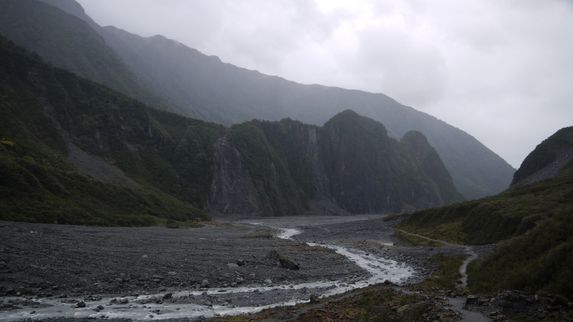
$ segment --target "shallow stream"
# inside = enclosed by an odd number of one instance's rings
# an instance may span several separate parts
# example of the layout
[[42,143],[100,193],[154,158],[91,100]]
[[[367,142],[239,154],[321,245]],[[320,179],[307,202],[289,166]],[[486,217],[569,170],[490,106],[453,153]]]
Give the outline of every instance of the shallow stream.
[[[100,297],[87,301],[83,298],[13,298],[3,299],[17,302],[34,301],[34,305],[28,305],[23,309],[1,312],[0,321],[11,321],[29,319],[68,318],[126,318],[140,321],[185,318],[205,318],[258,312],[268,308],[293,305],[309,302],[311,295],[326,297],[388,281],[397,284],[402,284],[414,275],[414,269],[406,264],[389,259],[375,256],[362,251],[330,243],[315,242],[306,244],[313,247],[322,247],[330,249],[343,256],[366,272],[365,277],[357,280],[348,280],[320,281],[278,285],[259,285],[223,288],[207,288],[198,290],[166,292],[156,294],[121,297]],[[275,232],[275,237],[290,240],[302,232],[299,228],[272,226]],[[85,307],[77,307],[79,301],[85,301]],[[251,222],[247,224],[268,226],[264,224]]]

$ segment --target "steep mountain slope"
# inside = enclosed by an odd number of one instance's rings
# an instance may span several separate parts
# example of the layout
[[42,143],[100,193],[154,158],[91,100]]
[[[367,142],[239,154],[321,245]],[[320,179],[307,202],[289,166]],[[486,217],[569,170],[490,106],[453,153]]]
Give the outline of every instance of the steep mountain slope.
[[[447,172],[443,173],[446,177],[444,181],[434,181],[431,173],[445,169],[435,151],[423,138],[419,148],[425,151],[420,153],[389,137],[384,126],[380,123],[349,110],[336,114],[322,128],[287,119],[277,122],[253,121],[234,126],[218,144],[219,154],[234,158],[239,167],[230,168],[226,159],[219,160],[215,178],[223,178],[230,173],[234,181],[226,183],[218,179],[211,204],[212,210],[230,214],[240,213],[245,209],[259,209],[261,215],[268,213],[283,215],[301,213],[308,209],[322,213],[338,213],[345,211],[352,213],[374,213],[407,211],[460,201],[462,197],[455,189]],[[415,154],[427,153],[436,155],[435,165],[421,165]],[[240,192],[246,192],[251,198],[230,198]]]
[[457,201],[463,199],[455,189],[452,178],[436,151],[431,146],[421,132],[411,131],[404,135],[401,141],[404,146],[413,157],[415,161],[416,166],[420,167],[426,175],[428,175],[435,184],[433,188],[439,190],[441,196],[449,196],[453,199],[447,199],[443,200],[443,203],[450,203],[453,201]]
[[1,154],[0,187],[3,196],[0,205],[0,219],[111,225],[123,224],[155,224],[162,218],[181,220],[195,219],[203,216],[197,208],[203,208],[209,193],[212,141],[225,130],[220,126],[206,123],[151,109],[118,93],[64,71],[50,67],[35,57],[14,46],[4,38],[0,38],[0,109],[4,117],[0,121]]
[[[435,169],[421,166],[418,154],[435,153],[422,136],[419,147],[412,150],[388,136],[382,124],[349,111],[338,114],[322,128],[290,120],[275,122],[252,121],[228,128],[150,108],[119,93],[51,66],[0,37],[0,110],[5,117],[0,120],[1,155],[0,188],[6,197],[0,204],[0,219],[95,224],[152,224],[163,218],[185,220],[200,217],[199,209],[226,214],[271,216],[300,214],[312,210],[330,213],[350,212],[355,213],[397,211],[424,208],[460,200],[451,181],[435,182],[430,174]],[[445,167],[437,158],[437,170]]]
[[512,185],[521,184],[527,184],[555,177],[573,158],[573,127],[568,127],[560,130],[537,146],[534,151],[528,155],[514,176]]
[[[442,159],[451,175],[457,188],[466,198],[474,198],[499,192],[508,187],[514,170],[505,161],[468,134],[426,114],[405,106],[382,94],[376,94],[315,85],[303,85],[222,63],[217,57],[208,56],[174,41],[159,36],[143,38],[112,27],[100,28],[83,12],[73,0],[43,0],[83,20],[105,39],[106,43],[130,70],[142,87],[148,88],[152,96],[161,98],[160,107],[185,115],[225,124],[236,123],[254,118],[272,120],[277,120],[287,117],[318,125],[323,124],[331,116],[346,109],[351,109],[385,124],[391,136],[399,138],[412,129],[423,133]],[[18,43],[38,51],[42,57],[46,57],[45,49],[12,37]],[[40,32],[32,36],[40,39],[47,36]],[[76,57],[88,57],[86,53],[77,53]],[[11,15],[11,20],[19,21],[18,16]],[[125,76],[119,75],[117,80],[125,80]]]
[[573,286],[571,270],[573,263],[573,164],[571,160],[560,168],[552,178],[529,184],[519,179],[523,174],[525,178],[543,168],[559,155],[556,151],[570,151],[573,147],[571,136],[573,128],[566,128],[559,131],[539,145],[526,159],[516,174],[518,184],[502,194],[496,196],[445,207],[423,211],[413,215],[403,223],[403,228],[432,237],[473,244],[499,243],[495,251],[470,267],[469,286],[478,291],[488,291],[508,289],[518,289],[534,292],[542,291],[556,293],[573,299]]
[[[329,120],[322,129],[321,136],[323,155],[327,175],[330,179],[330,188],[335,199],[345,208],[353,212],[372,213],[379,209],[386,209],[390,211],[403,211],[406,204],[414,208],[425,208],[462,200],[452,184],[451,177],[446,172],[449,182],[434,182],[429,175],[435,170],[433,166],[423,168],[416,155],[418,150],[431,153],[436,153],[423,136],[419,147],[412,149],[389,137],[384,126],[380,123],[350,111],[344,111]],[[444,165],[436,154],[438,170],[444,169]],[[442,193],[445,190],[452,193]]]
[[308,123],[321,125],[332,115],[346,109],[352,109],[363,115],[383,122],[393,137],[400,137],[410,130],[415,130],[424,134],[436,149],[452,176],[456,186],[468,199],[502,191],[509,186],[513,170],[505,161],[468,134],[426,114],[405,106],[382,94],[376,94],[317,85],[304,85],[223,63],[217,57],[208,56],[174,41],[159,36],[143,38],[112,27],[106,27],[104,36],[108,42],[130,66],[133,71],[161,96],[170,97],[173,103],[182,106],[192,106],[203,113],[197,116],[213,121],[229,124],[255,118],[273,120],[289,117]]
[[138,84],[135,78],[111,48],[107,46],[104,39],[86,22],[42,2],[34,0],[3,0],[0,4],[0,33],[17,44],[37,53],[45,60],[57,66],[71,71],[81,76],[106,85],[130,96],[145,96],[144,91]]

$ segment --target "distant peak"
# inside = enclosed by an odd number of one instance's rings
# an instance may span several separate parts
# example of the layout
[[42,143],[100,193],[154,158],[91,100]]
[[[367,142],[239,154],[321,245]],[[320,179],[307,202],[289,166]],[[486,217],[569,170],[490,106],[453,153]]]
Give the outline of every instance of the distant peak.
[[356,112],[355,111],[350,109],[345,109],[347,110],[344,110],[335,115],[335,117],[341,116],[339,117],[361,117],[361,115]]
[[40,0],[40,1],[52,6],[66,13],[76,17],[90,24],[91,25],[95,25],[95,23],[86,13],[84,9],[77,1],[73,0]]
[[361,115],[354,111],[350,109],[346,109],[338,113],[325,123],[325,127],[348,128],[354,128],[361,131],[364,130],[368,131],[370,130],[374,130],[387,136],[387,131],[385,127],[382,123],[368,117]]
[[425,135],[418,131],[411,130],[404,134],[401,141],[409,143],[422,144],[429,144],[427,139]]

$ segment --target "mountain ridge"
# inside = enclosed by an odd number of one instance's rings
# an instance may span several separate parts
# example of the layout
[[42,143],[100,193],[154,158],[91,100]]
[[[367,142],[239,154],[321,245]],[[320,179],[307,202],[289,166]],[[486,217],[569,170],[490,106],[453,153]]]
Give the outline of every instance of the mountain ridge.
[[[143,102],[184,115],[226,124],[235,123],[252,119],[280,120],[288,117],[320,126],[336,113],[349,108],[385,124],[394,138],[401,138],[407,131],[414,130],[422,132],[437,151],[452,176],[456,186],[466,198],[474,198],[499,192],[508,187],[514,170],[509,164],[468,134],[436,118],[400,104],[386,95],[315,85],[304,85],[219,62],[220,59],[208,56],[164,37],[151,37],[151,40],[124,32],[120,32],[115,28],[104,28],[97,26],[87,15],[80,13],[79,19],[88,20],[88,24],[106,40],[106,45],[112,47],[115,55],[125,64],[132,64],[128,67],[141,87],[146,88],[156,100],[137,97]],[[43,0],[73,15],[79,13],[73,0]],[[173,43],[173,50],[166,50],[169,42]]]
[[[1,155],[7,161],[0,165],[0,189],[13,197],[0,206],[2,219],[94,224],[130,223],[134,224],[151,223],[163,220],[192,220],[204,217],[205,212],[218,212],[224,215],[261,216],[297,215],[314,211],[331,214],[400,211],[419,209],[461,200],[450,180],[444,189],[434,188],[444,183],[432,181],[397,140],[390,138],[381,123],[348,111],[336,115],[323,128],[287,119],[280,121],[251,121],[235,125],[230,128],[154,109],[111,89],[46,64],[40,59],[0,37],[0,69],[2,73],[0,110],[9,117],[0,121]],[[355,167],[353,173],[369,180],[367,187],[352,178],[338,182],[338,174],[329,170],[327,164],[350,164],[356,160],[369,160],[372,153],[378,158],[369,168]],[[133,210],[127,212],[125,202],[108,195],[108,190],[124,195]],[[348,153],[357,143],[353,132],[359,133],[364,148]],[[372,190],[369,195],[336,193],[336,191]],[[341,153],[326,154],[324,149],[340,149]],[[369,123],[372,130],[364,132],[361,124]]]

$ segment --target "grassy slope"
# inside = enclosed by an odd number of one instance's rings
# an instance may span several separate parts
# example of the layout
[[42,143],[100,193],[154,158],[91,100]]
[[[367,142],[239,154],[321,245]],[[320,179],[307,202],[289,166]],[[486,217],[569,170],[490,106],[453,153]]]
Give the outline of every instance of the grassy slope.
[[4,141],[9,143],[0,145],[0,193],[2,197],[0,204],[0,220],[6,220],[70,224],[138,226],[162,224],[168,219],[180,221],[196,220],[204,217],[198,209],[156,189],[146,187],[135,190],[99,182],[78,172],[53,152],[35,147],[24,141]]
[[[0,112],[8,117],[0,118],[0,138],[4,139],[0,149],[0,188],[2,195],[0,202],[0,219],[83,224],[114,225],[146,225],[158,223],[167,218],[179,220],[195,219],[204,217],[197,208],[205,206],[211,179],[211,143],[225,130],[221,127],[154,110],[106,88],[79,78],[72,74],[49,66],[36,57],[16,47],[6,40],[0,39]],[[68,142],[115,165],[137,182],[138,188],[129,189],[99,182],[79,172],[66,161]]]
[[435,238],[464,243],[473,244],[499,243],[496,250],[470,266],[469,277],[469,287],[476,291],[492,291],[504,289],[519,289],[531,292],[545,291],[573,298],[573,274],[571,270],[573,266],[573,168],[570,164],[557,178],[530,185],[515,187],[497,196],[419,212],[407,219],[402,225],[403,229]]

